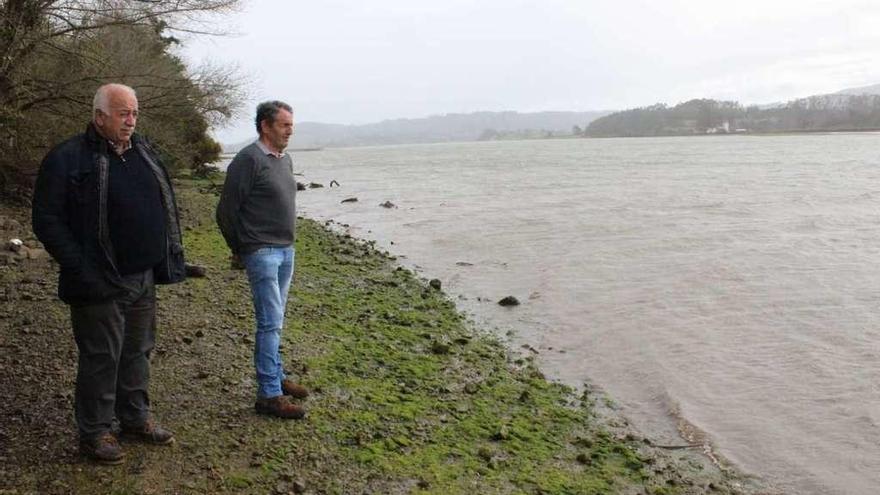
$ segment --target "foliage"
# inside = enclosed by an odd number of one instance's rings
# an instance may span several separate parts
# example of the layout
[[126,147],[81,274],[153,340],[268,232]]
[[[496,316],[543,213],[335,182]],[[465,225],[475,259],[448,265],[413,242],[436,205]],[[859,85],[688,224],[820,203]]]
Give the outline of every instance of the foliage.
[[736,102],[701,99],[690,100],[670,108],[661,104],[618,112],[595,120],[585,129],[585,135],[594,137],[687,135],[715,133],[759,132],[839,131],[844,130],[872,130],[880,128],[880,95],[825,95],[796,100],[780,106],[762,109],[756,106],[744,107]]
[[28,184],[35,174],[40,160],[49,148],[71,135],[82,131],[90,117],[92,97],[96,88],[103,83],[120,82],[134,87],[138,93],[142,117],[137,128],[162,147],[172,169],[198,167],[216,158],[219,146],[206,135],[209,127],[231,117],[241,101],[241,83],[232,70],[207,66],[190,70],[173,52],[180,32],[205,32],[203,20],[233,9],[240,0],[158,0],[147,2],[132,0],[101,1],[47,0],[4,0],[0,5],[0,172],[1,186],[6,189],[15,184]]

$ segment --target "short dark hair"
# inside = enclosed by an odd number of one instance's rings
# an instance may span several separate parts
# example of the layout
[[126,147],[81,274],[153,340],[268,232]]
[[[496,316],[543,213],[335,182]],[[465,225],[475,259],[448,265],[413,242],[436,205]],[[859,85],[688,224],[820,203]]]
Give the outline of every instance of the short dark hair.
[[285,110],[293,114],[292,106],[277,100],[261,102],[257,107],[255,123],[258,134],[261,135],[261,123],[266,120],[270,124],[274,123],[276,117],[280,110]]

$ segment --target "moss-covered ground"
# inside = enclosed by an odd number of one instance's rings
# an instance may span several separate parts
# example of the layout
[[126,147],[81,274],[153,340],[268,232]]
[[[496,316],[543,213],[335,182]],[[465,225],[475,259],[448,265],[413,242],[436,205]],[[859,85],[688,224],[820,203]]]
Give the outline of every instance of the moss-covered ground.
[[[292,375],[312,390],[304,421],[287,421],[255,415],[253,408],[255,389],[252,364],[253,315],[245,273],[230,268],[228,252],[212,218],[218,190],[216,181],[177,181],[188,260],[207,267],[207,277],[160,288],[158,344],[153,358],[152,395],[154,414],[160,423],[176,432],[177,444],[167,448],[125,443],[126,463],[115,467],[98,467],[78,457],[71,400],[77,358],[65,306],[55,298],[55,267],[47,260],[30,260],[0,268],[0,365],[2,393],[0,437],[0,494],[51,493],[100,494],[228,493],[437,494],[626,494],[744,493],[743,480],[691,457],[668,454],[633,436],[609,429],[593,412],[592,397],[547,380],[531,362],[512,355],[498,339],[469,325],[448,298],[368,244],[344,237],[308,219],[299,220],[295,278],[288,306],[282,353]],[[27,237],[25,211],[7,209],[6,218],[19,217],[22,233],[7,229],[2,235]]]

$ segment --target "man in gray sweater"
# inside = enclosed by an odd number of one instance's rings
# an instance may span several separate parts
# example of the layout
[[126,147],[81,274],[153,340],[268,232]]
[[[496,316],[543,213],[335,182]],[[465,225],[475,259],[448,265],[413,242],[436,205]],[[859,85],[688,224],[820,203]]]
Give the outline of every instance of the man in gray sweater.
[[309,394],[306,389],[285,377],[279,347],[288,293],[293,274],[296,210],[295,205],[296,185],[290,156],[284,151],[293,132],[292,108],[279,100],[258,104],[255,122],[260,139],[239,151],[229,165],[222,194],[216,212],[217,222],[235,260],[244,265],[251,289],[256,321],[254,360],[258,388],[255,406],[257,413],[290,419],[304,418],[305,408],[290,402],[285,396],[303,399]]

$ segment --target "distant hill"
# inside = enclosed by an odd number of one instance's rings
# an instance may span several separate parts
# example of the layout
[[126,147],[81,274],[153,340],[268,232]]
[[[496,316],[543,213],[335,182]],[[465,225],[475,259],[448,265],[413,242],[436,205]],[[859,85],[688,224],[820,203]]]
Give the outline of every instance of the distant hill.
[[880,95],[880,84],[873,85],[857,88],[846,89],[839,91],[834,94],[851,95],[857,96],[860,95]]
[[[349,146],[430,143],[462,141],[474,141],[482,139],[498,139],[544,137],[556,135],[570,135],[575,126],[582,129],[595,119],[610,113],[606,111],[578,112],[546,112],[526,113],[508,112],[479,112],[463,114],[447,114],[414,119],[396,119],[361,125],[346,125],[311,122],[297,123],[292,148],[336,147]],[[224,146],[224,152],[234,152],[254,140],[250,139],[244,142]]]
[[793,100],[783,104],[768,106],[753,105],[746,107],[735,101],[719,101],[708,99],[695,99],[671,107],[661,104],[613,113],[594,120],[587,128],[584,134],[591,137],[620,137],[686,135],[738,133],[801,132],[880,130],[880,85],[866,87],[844,90],[833,94],[819,95]]

